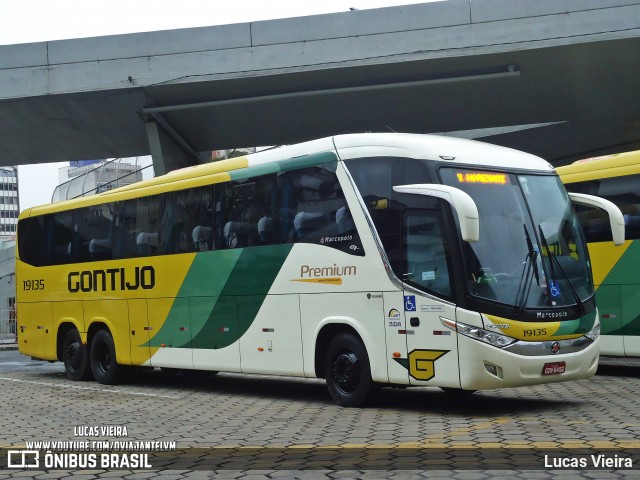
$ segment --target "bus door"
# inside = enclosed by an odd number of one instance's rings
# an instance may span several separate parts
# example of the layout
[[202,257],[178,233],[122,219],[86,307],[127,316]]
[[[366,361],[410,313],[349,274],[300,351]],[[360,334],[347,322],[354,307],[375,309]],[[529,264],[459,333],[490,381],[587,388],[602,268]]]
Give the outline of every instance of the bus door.
[[[388,378],[389,382],[403,385],[408,383],[409,374],[408,374],[407,351],[406,332],[405,317],[403,311],[403,291],[399,290],[383,293],[384,310],[386,314],[385,327],[387,354]],[[367,298],[371,298],[376,294],[367,293]]]
[[[637,284],[620,285],[621,296],[622,316],[624,320],[623,328],[624,342],[624,350],[625,356],[640,356],[640,326],[637,321],[639,317],[638,312],[640,304],[640,290]],[[637,270],[634,270],[634,276],[637,276]]]
[[128,299],[129,327],[131,338],[130,346],[131,350],[131,363],[134,365],[143,365],[150,361],[151,355],[151,350],[149,344],[151,330],[149,326],[147,312],[147,299]]
[[453,290],[449,266],[446,256],[446,240],[443,235],[444,230],[440,212],[436,210],[407,210],[403,219],[403,260],[404,283],[415,288],[405,288],[403,305],[406,329],[407,361],[410,383],[416,385],[426,385],[433,384],[439,386],[460,387],[458,368],[457,341],[455,333],[442,324],[441,318],[455,320],[455,306],[451,300]]

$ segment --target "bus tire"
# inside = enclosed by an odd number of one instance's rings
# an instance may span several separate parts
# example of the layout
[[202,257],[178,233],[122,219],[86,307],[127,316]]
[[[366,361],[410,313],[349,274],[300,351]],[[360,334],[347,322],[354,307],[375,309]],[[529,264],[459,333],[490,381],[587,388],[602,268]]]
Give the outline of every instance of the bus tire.
[[326,381],[329,392],[337,404],[346,407],[358,407],[366,405],[372,398],[375,390],[375,385],[371,378],[370,362],[364,345],[361,340],[352,334],[344,332],[339,334],[332,339],[327,348],[324,368]]
[[107,385],[113,385],[118,383],[121,377],[124,368],[116,362],[116,354],[115,347],[111,333],[107,329],[102,329],[95,334],[92,340],[90,350],[90,359],[91,369],[95,378],[99,383]]
[[92,375],[89,359],[89,354],[85,345],[83,345],[78,330],[72,327],[66,334],[64,338],[62,352],[62,359],[64,364],[66,376],[73,381],[90,380]]

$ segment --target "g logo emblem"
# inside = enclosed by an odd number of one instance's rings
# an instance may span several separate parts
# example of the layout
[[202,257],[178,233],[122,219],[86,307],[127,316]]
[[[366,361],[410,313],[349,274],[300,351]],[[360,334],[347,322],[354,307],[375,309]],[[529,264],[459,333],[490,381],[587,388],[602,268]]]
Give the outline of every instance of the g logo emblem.
[[418,380],[425,381],[432,379],[435,375],[435,361],[446,354],[449,351],[429,350],[413,350],[408,354],[409,364],[409,374],[414,378]]

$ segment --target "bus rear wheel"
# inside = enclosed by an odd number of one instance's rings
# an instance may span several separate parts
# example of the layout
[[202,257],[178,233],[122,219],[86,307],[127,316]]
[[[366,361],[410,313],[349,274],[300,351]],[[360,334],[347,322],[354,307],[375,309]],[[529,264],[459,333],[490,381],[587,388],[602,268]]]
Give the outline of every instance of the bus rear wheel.
[[86,346],[82,344],[80,335],[77,329],[73,328],[66,333],[63,344],[62,353],[65,372],[68,378],[75,381],[86,380],[91,379],[91,370],[89,362],[89,355]]
[[95,378],[99,383],[107,385],[113,385],[118,383],[121,377],[123,369],[116,361],[116,356],[115,347],[112,336],[108,330],[104,329],[98,331],[93,338],[90,349],[90,359],[91,369]]
[[365,346],[359,338],[349,333],[341,333],[332,339],[327,348],[324,367],[326,381],[329,392],[338,405],[349,407],[357,407],[366,405],[372,399],[375,389],[375,385],[371,378],[370,364]]

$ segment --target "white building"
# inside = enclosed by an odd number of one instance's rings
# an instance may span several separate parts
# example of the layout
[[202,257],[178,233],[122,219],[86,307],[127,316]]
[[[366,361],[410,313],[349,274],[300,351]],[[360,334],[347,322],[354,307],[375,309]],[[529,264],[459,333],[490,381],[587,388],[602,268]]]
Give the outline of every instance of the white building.
[[15,298],[16,294],[15,273],[15,240],[0,240],[0,343],[7,341],[14,341],[16,330],[16,321]]
[[19,213],[18,187],[17,170],[15,167],[0,167],[0,239],[9,239],[14,237],[16,232],[17,220]]

